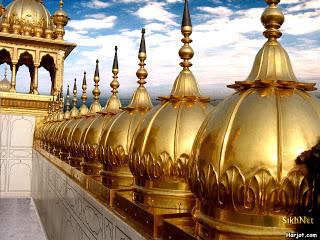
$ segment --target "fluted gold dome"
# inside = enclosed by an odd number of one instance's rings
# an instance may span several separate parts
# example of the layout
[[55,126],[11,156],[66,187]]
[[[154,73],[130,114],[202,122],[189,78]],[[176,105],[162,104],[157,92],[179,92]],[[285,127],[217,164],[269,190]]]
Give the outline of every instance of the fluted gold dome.
[[16,31],[17,34],[20,34],[20,32],[27,32],[27,35],[36,34],[36,32],[40,32],[41,37],[46,30],[53,30],[53,24],[50,13],[40,0],[15,0],[9,4],[6,9],[5,12],[1,18],[1,23],[5,22],[9,24],[9,27],[13,29],[14,33]]
[[188,164],[192,146],[197,133],[203,121],[207,115],[213,108],[208,98],[201,97],[196,79],[189,68],[193,65],[189,61],[193,56],[193,51],[189,44],[193,41],[188,37],[192,34],[192,29],[188,5],[188,1],[185,2],[184,14],[181,31],[184,36],[182,40],[184,44],[179,53],[182,60],[181,65],[183,68],[176,80],[172,89],[171,96],[159,98],[160,104],[147,113],[143,121],[137,129],[132,142],[130,160],[130,169],[135,178],[134,195],[135,200],[144,204],[155,207],[171,209],[191,210],[193,206],[194,202],[193,196],[185,179]]
[[[61,160],[66,161],[70,160],[69,159],[70,153],[70,147],[71,143],[69,139],[72,134],[75,127],[79,122],[80,121],[79,111],[77,107],[77,89],[76,78],[74,81],[73,94],[73,98],[72,103],[73,101],[73,106],[70,113],[70,117],[71,119],[66,123],[61,131],[59,142],[57,147],[60,148],[60,156]],[[82,84],[83,91],[83,95],[86,95],[86,73],[84,73],[83,86]],[[88,112],[84,112],[84,114],[80,114],[82,116],[84,115]],[[86,103],[86,101],[84,101],[84,106]]]
[[117,74],[119,73],[117,53],[118,49],[116,45],[115,50],[114,62],[112,68],[113,76],[113,80],[110,84],[112,90],[112,94],[109,98],[105,107],[102,112],[99,112],[97,116],[93,117],[93,119],[90,125],[82,138],[84,147],[83,148],[84,158],[81,164],[83,171],[88,174],[99,174],[101,169],[101,165],[99,161],[99,147],[101,136],[105,127],[108,123],[116,114],[120,112],[121,104],[120,100],[117,94],[118,93],[119,83],[117,79]]
[[133,95],[130,103],[127,107],[123,108],[121,112],[116,115],[108,122],[103,130],[100,143],[100,160],[102,161],[103,167],[101,173],[103,184],[110,188],[130,187],[133,183],[133,178],[128,165],[128,157],[130,146],[134,132],[141,122],[146,113],[153,107],[148,91],[145,87],[146,79],[148,74],[145,68],[146,52],[145,39],[144,35],[146,30],[142,29],[142,34],[138,58],[140,59],[139,68],[136,74],[138,78],[138,83],[139,85]]
[[93,101],[90,107],[90,111],[85,115],[77,121],[78,123],[72,131],[72,136],[71,134],[69,141],[68,139],[70,146],[70,157],[75,165],[79,165],[83,161],[84,147],[84,139],[86,135],[85,135],[87,131],[96,118],[98,111],[99,113],[102,109],[99,100],[100,93],[99,84],[100,79],[99,74],[99,62],[100,61],[96,60],[96,65],[94,77],[95,86],[92,92],[94,96]]
[[202,238],[208,238],[213,229],[231,233],[261,236],[282,236],[297,226],[283,222],[285,216],[302,216],[312,214],[315,199],[319,199],[313,188],[313,180],[311,174],[306,171],[306,166],[298,164],[298,157],[305,151],[310,149],[318,143],[320,135],[320,102],[306,91],[314,89],[314,84],[310,84],[297,82],[292,70],[288,55],[277,40],[281,35],[279,29],[283,21],[283,15],[277,7],[278,0],[265,0],[270,6],[264,13],[261,19],[267,30],[264,34],[268,40],[256,57],[252,72],[246,81],[238,82],[230,87],[237,89],[234,94],[216,107],[203,124],[199,132],[193,148],[190,185],[198,200],[193,216],[198,225],[197,232]]

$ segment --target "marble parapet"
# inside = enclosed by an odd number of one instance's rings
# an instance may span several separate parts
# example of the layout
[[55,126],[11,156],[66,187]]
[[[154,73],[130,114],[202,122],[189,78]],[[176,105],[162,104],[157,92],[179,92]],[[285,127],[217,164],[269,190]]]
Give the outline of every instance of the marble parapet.
[[71,240],[98,240],[102,239],[113,240],[131,240],[148,239],[127,223],[125,218],[115,212],[110,208],[93,196],[83,187],[81,183],[70,177],[67,173],[51,162],[47,157],[36,150],[33,150],[33,157],[32,194],[33,198],[49,240],[62,240],[66,239]]

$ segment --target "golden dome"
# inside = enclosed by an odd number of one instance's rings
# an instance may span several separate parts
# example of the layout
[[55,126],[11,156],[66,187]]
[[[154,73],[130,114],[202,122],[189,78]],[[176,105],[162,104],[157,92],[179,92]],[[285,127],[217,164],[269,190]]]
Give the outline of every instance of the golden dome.
[[99,155],[98,148],[100,141],[102,132],[106,124],[111,120],[113,116],[120,112],[121,103],[119,98],[117,94],[118,93],[119,83],[117,80],[119,71],[118,65],[117,52],[118,48],[115,46],[115,52],[114,61],[112,69],[113,75],[113,80],[110,84],[112,90],[112,94],[109,98],[105,107],[104,110],[94,117],[88,129],[82,138],[83,139],[84,159],[81,164],[83,171],[88,174],[99,174],[101,167],[99,160]]
[[139,54],[138,56],[140,60],[139,66],[140,67],[136,74],[139,80],[138,82],[139,86],[134,93],[130,104],[126,108],[122,108],[123,111],[114,116],[107,124],[103,130],[100,143],[100,159],[103,164],[103,170],[101,171],[102,181],[109,188],[127,187],[131,186],[133,182],[133,178],[128,166],[128,157],[130,145],[133,137],[134,132],[141,122],[144,116],[153,106],[149,94],[144,86],[146,82],[145,79],[148,74],[145,68],[146,53],[145,40],[144,35],[145,31],[143,28],[142,33]]
[[82,104],[81,108],[83,109],[79,114],[79,110],[77,108],[77,91],[76,78],[74,82],[73,95],[73,107],[71,111],[71,118],[64,127],[61,133],[60,138],[60,158],[65,161],[69,160],[70,154],[71,143],[71,139],[74,130],[82,119],[83,117],[87,115],[88,111],[86,104],[87,97],[86,96],[86,74],[84,71],[84,75],[82,87],[83,91],[82,96]]
[[199,92],[197,81],[192,73],[189,69],[192,65],[189,61],[193,56],[193,51],[189,44],[193,41],[189,37],[192,32],[192,28],[188,5],[186,0],[185,5],[181,31],[184,36],[182,40],[184,44],[178,53],[183,61],[180,65],[184,68],[175,81],[170,97],[160,97],[161,103],[146,114],[144,119],[137,129],[134,136],[130,152],[130,169],[135,179],[134,194],[135,200],[154,207],[187,210],[191,210],[194,204],[194,198],[185,179],[191,150],[196,135],[202,123],[213,107],[209,102],[209,98],[202,97]]
[[282,35],[278,30],[283,22],[277,6],[278,0],[265,0],[271,6],[263,13],[262,20],[267,30],[264,34],[269,40],[259,52],[248,80],[231,85],[238,91],[216,107],[203,124],[197,136],[193,149],[190,179],[190,185],[198,200],[193,216],[198,225],[197,229],[199,237],[208,238],[204,235],[214,229],[226,232],[249,235],[270,236],[282,236],[296,225],[285,224],[282,217],[298,215],[302,216],[311,214],[314,197],[312,178],[307,172],[305,166],[298,164],[297,160],[300,154],[317,144],[320,136],[320,105],[317,99],[305,91],[314,89],[314,84],[296,82],[287,54],[276,40]]
[[[52,136],[54,149],[53,153],[58,156],[60,157],[63,152],[61,150],[61,142],[62,134],[66,126],[71,118],[70,107],[70,97],[69,84],[67,88],[66,103],[66,110],[64,114],[60,124],[57,126],[55,131]],[[62,110],[63,108],[63,101],[62,103]],[[62,117],[61,115],[60,118]]]
[[[92,92],[94,96],[93,98],[93,102],[90,107],[90,111],[87,115],[82,117],[77,121],[79,122],[73,130],[72,134],[69,139],[71,159],[73,160],[73,164],[77,165],[81,163],[83,160],[84,148],[84,144],[83,146],[85,134],[91,125],[97,115],[97,113],[101,111],[103,109],[102,108],[99,101],[100,92],[99,87],[100,76],[99,78],[99,62],[100,61],[96,60],[96,67],[94,77],[95,86]],[[81,169],[84,170],[86,169]]]
[[7,78],[7,66],[6,64],[5,69],[4,79],[0,81],[0,91],[5,92],[9,92],[11,87],[11,83],[10,82]]
[[46,8],[41,1],[37,0],[13,0],[7,7],[1,19],[1,23],[5,22],[9,24],[12,29],[14,33],[18,34],[22,33],[26,35],[30,35],[34,34],[41,37],[46,30],[53,30],[53,25],[50,13]]

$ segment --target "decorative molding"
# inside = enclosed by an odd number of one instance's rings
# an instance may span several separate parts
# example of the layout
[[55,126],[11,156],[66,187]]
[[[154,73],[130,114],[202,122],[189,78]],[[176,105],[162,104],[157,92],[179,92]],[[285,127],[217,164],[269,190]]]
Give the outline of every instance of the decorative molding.
[[195,163],[191,169],[190,180],[191,190],[197,195],[198,199],[203,199],[210,207],[207,209],[212,209],[216,208],[223,209],[232,210],[238,213],[244,214],[275,215],[284,216],[298,212],[303,213],[309,212],[312,208],[312,186],[309,186],[307,179],[301,170],[295,168],[291,171],[279,181],[268,170],[263,168],[254,170],[249,176],[244,175],[241,170],[236,166],[229,167],[222,175],[218,174],[216,169],[210,164],[200,172]]

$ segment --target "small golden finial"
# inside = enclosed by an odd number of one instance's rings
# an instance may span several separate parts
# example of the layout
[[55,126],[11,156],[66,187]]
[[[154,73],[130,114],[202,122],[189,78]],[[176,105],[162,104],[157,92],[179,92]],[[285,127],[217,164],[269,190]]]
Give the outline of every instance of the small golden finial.
[[265,0],[266,2],[269,6],[264,12],[261,17],[261,21],[264,26],[267,30],[264,32],[264,36],[270,40],[275,40],[281,37],[283,35],[282,34],[279,30],[282,25],[284,22],[284,16],[282,12],[277,6],[279,4],[280,0]]
[[99,112],[103,109],[102,108],[99,101],[99,97],[101,92],[100,93],[99,84],[100,79],[99,72],[99,60],[96,60],[96,67],[94,77],[94,83],[95,81],[93,92],[92,90],[93,96],[93,100],[94,100],[90,107],[90,113],[94,114],[95,113]]
[[118,79],[118,76],[117,76],[119,72],[118,61],[117,52],[119,47],[115,46],[115,54],[113,64],[112,70],[113,76],[113,80],[110,85],[111,86],[113,95],[116,95],[118,93],[119,83],[117,79]]
[[184,61],[183,62],[179,64],[185,69],[189,69],[192,65],[193,64],[188,61],[194,56],[194,52],[192,48],[190,47],[190,43],[192,43],[192,38],[191,40],[190,36],[192,33],[192,26],[190,14],[188,4],[188,0],[185,0],[184,10],[183,15],[181,30],[181,34],[182,33],[184,37],[181,41],[185,44],[181,48],[179,52],[179,54],[180,58]]
[[63,93],[63,87],[61,87],[60,95],[59,104],[59,112],[57,118],[58,121],[62,121],[64,118],[64,114],[63,110],[64,108]]
[[60,101],[59,103],[60,99],[60,90],[58,90],[57,93],[57,95],[54,106],[55,106],[54,117],[53,115],[53,120],[56,121],[58,120],[59,113],[60,111],[59,112],[60,108]]
[[104,110],[104,112],[110,113],[114,113],[115,114],[120,111],[121,105],[120,99],[118,97],[117,92],[118,94],[118,89],[120,85],[117,79],[118,79],[118,76],[117,76],[119,72],[118,59],[117,54],[118,48],[119,47],[115,46],[115,52],[112,70],[113,75],[113,79],[111,83],[110,82],[110,86],[112,89],[112,94],[108,100],[106,106]]
[[86,77],[86,72],[84,72],[84,74],[82,86],[82,94],[81,98],[82,100],[82,104],[86,105],[87,100],[87,96],[86,92],[87,88]]
[[145,36],[144,38],[145,33],[145,29],[143,28],[141,32],[142,34],[141,39],[139,52],[138,57],[140,61],[139,65],[140,67],[136,73],[136,75],[139,79],[138,83],[139,83],[140,86],[142,86],[147,83],[146,82],[145,79],[147,78],[148,74],[148,73],[144,67],[146,64],[143,62],[145,61],[147,56],[146,53]]
[[60,0],[59,5],[59,9],[62,10],[64,4],[63,0]]
[[89,110],[86,104],[87,102],[87,92],[86,94],[87,88],[86,77],[86,73],[84,70],[84,75],[82,85],[82,97],[81,95],[82,104],[79,110],[80,110],[80,115],[83,116],[87,115],[89,111]]
[[141,32],[142,33],[138,57],[140,61],[139,65],[140,67],[136,73],[136,77],[137,76],[139,80],[137,82],[139,85],[138,89],[134,92],[132,99],[130,103],[127,108],[140,109],[146,109],[148,110],[153,107],[150,97],[150,96],[145,87],[146,82],[145,79],[147,78],[148,74],[144,66],[147,65],[143,62],[145,61],[147,56],[146,53],[145,36],[144,38],[145,33],[145,29],[143,28]]
[[193,65],[189,60],[194,56],[194,52],[190,45],[193,40],[189,37],[192,33],[192,26],[189,8],[188,4],[188,0],[185,0],[184,6],[183,17],[181,27],[181,32],[184,36],[182,40],[181,40],[184,45],[180,48],[179,53],[180,58],[184,61],[179,64],[184,69],[180,73],[176,79],[171,92],[171,96],[178,97],[182,97],[182,98],[187,96],[191,97],[201,97],[199,89],[198,84],[193,74],[189,68]]
[[[290,59],[287,53],[280,43],[277,39],[281,37],[282,33],[280,32],[280,28],[284,22],[284,16],[281,10],[277,6],[280,0],[264,0],[269,6],[266,8],[261,17],[261,21],[265,28],[264,35],[268,40],[260,50],[257,55],[254,62],[251,72],[246,80],[254,82],[256,81],[273,83],[277,82],[282,85],[285,82],[298,82],[293,71]],[[228,87],[234,88],[238,88],[241,84],[236,83],[235,85],[231,85]]]
[[73,107],[71,111],[71,117],[74,118],[79,116],[79,110],[77,108],[77,85],[76,83],[77,81],[75,77],[74,82],[73,93],[73,97],[72,101],[73,103]]
[[70,95],[69,84],[67,87],[66,102],[66,111],[64,115],[64,119],[70,120],[69,119],[71,118],[70,107]]

